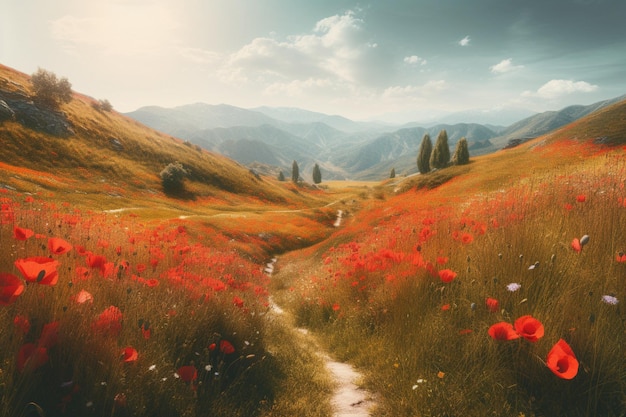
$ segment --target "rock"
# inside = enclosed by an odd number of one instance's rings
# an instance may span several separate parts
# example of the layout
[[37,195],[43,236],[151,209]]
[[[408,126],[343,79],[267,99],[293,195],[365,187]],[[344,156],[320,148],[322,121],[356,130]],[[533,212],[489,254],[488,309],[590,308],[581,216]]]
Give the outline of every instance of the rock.
[[0,122],[2,122],[6,120],[15,120],[15,114],[14,112],[8,105],[4,100],[0,100]]
[[14,120],[31,129],[40,131],[58,137],[66,137],[75,134],[71,124],[67,119],[64,113],[36,105],[26,97],[20,94],[16,94],[0,91],[0,101],[6,104],[9,110],[13,112]]

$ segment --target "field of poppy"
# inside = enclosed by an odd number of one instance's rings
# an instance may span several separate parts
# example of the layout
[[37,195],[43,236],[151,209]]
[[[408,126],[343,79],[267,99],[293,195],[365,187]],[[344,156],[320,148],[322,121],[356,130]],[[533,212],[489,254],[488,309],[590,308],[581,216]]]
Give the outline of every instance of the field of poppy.
[[[364,385],[380,397],[375,415],[401,416],[436,415],[621,416],[626,405],[626,317],[620,306],[625,294],[626,262],[626,157],[622,148],[610,148],[585,141],[545,143],[544,137],[521,148],[476,160],[469,175],[462,175],[433,190],[416,187],[380,202],[373,202],[326,241],[303,253],[293,253],[281,259],[274,284],[276,300],[295,313],[299,324],[315,330],[326,347],[340,358],[356,365],[367,375]],[[504,171],[498,172],[497,158],[506,159],[517,153],[531,162],[523,168],[508,163]],[[500,175],[499,183],[475,173],[488,169],[490,177]]]
[[[69,138],[55,138],[8,120],[0,125],[0,341],[0,416],[34,416],[329,416],[332,385],[313,346],[304,346],[295,327],[306,327],[333,356],[358,367],[376,400],[375,416],[513,415],[518,416],[620,416],[626,405],[626,317],[621,309],[626,279],[626,155],[621,146],[626,130],[626,102],[514,149],[473,159],[471,164],[379,185],[333,184],[319,190],[254,175],[242,166],[146,128],[115,113],[105,114],[92,109],[93,98],[78,95],[64,110],[77,132]],[[174,159],[195,171],[185,182],[185,198],[164,195],[157,172]],[[27,77],[0,65],[1,84],[27,89]],[[111,137],[123,144],[123,151],[111,147]],[[277,317],[275,304],[286,313]]]

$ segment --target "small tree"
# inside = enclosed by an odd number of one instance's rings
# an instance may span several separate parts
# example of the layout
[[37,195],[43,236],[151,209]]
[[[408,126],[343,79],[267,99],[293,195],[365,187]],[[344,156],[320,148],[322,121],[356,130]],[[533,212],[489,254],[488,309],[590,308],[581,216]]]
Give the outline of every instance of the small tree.
[[396,175],[395,168],[392,168],[390,174],[389,178],[392,179],[394,179]]
[[184,189],[184,184],[183,182],[185,178],[189,173],[183,166],[180,162],[176,161],[167,165],[160,173],[160,176],[164,190],[169,193],[181,193]]
[[55,109],[64,103],[69,103],[72,99],[71,83],[65,78],[58,79],[56,75],[49,71],[39,68],[38,71],[31,76],[31,82],[34,90],[35,100],[41,104]]
[[297,183],[299,179],[299,168],[297,163],[294,159],[292,166],[292,181],[295,183]]
[[450,152],[448,142],[448,138],[447,133],[445,129],[442,129],[439,134],[431,155],[430,160],[430,167],[438,169],[445,168],[448,164],[450,160]]
[[420,147],[419,153],[417,159],[417,163],[418,169],[421,174],[425,174],[430,172],[430,161],[432,150],[432,144],[429,133],[425,133],[422,140]]
[[283,170],[281,170],[278,175],[277,179],[282,182],[285,181],[285,177],[282,171]]
[[96,102],[92,103],[92,107],[98,111],[103,112],[111,112],[113,108],[110,102],[106,99],[101,99]]
[[318,164],[316,163],[314,166],[312,173],[312,176],[314,184],[318,184],[322,182],[322,175]]
[[455,165],[464,165],[469,163],[470,156],[469,152],[467,139],[463,136],[457,143],[454,155],[451,162]]

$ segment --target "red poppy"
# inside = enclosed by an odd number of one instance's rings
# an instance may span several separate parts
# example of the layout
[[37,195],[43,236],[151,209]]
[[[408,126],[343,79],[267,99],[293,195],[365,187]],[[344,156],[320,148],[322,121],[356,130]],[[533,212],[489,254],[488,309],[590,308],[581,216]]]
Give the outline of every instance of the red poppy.
[[81,280],[86,280],[90,278],[91,276],[91,272],[87,267],[81,266],[77,266],[75,269],[75,275],[76,279]]
[[142,323],[141,327],[141,331],[144,338],[146,340],[150,339],[151,335],[151,327],[145,323]]
[[334,303],[332,307],[332,310],[335,311],[339,311],[341,308],[339,303]]
[[106,257],[105,257],[101,255],[96,255],[90,252],[88,252],[86,262],[87,260],[87,264],[90,268],[99,269],[103,274],[104,272],[107,261]]
[[135,348],[129,347],[127,347],[122,350],[121,355],[124,362],[133,362],[137,360],[138,358],[138,353]]
[[68,252],[72,249],[72,245],[66,241],[60,238],[53,237],[48,239],[48,249],[52,254],[56,255],[60,255],[64,254]]
[[583,194],[579,195],[577,195],[576,200],[577,202],[582,203],[586,201],[586,196]]
[[79,304],[83,304],[87,302],[93,303],[93,295],[85,290],[81,290],[77,295],[73,297],[74,301]]
[[574,238],[571,244],[572,249],[578,253],[580,253],[582,249],[582,246],[578,238]]
[[499,302],[497,299],[491,298],[487,298],[486,301],[486,305],[489,311],[494,313],[499,311]]
[[625,254],[622,252],[621,252],[616,255],[616,261],[622,263],[626,263],[626,254]]
[[235,348],[234,347],[229,341],[225,340],[221,340],[220,343],[220,351],[225,354],[231,354],[235,352]]
[[23,335],[25,335],[29,332],[30,328],[30,323],[27,317],[20,315],[16,315],[13,322],[16,329],[19,332]]
[[443,269],[445,270],[440,270],[438,273],[440,278],[442,282],[446,283],[450,283],[451,282],[456,278],[457,274],[457,273],[449,269]]
[[241,308],[244,306],[244,300],[237,296],[234,296],[233,299],[233,304],[238,307]]
[[488,331],[489,334],[494,340],[505,341],[513,340],[519,338],[519,334],[515,331],[510,323],[504,322],[500,322],[491,326]]
[[579,363],[574,354],[570,346],[561,338],[553,347],[547,355],[546,365],[554,374],[563,379],[572,379],[578,374]]
[[117,336],[121,330],[122,313],[116,306],[111,306],[106,309],[99,315],[97,319],[92,325],[92,329],[95,331],[105,335],[110,335]]
[[449,258],[448,257],[444,257],[440,256],[438,257],[436,262],[440,265],[444,265],[448,262]]
[[462,335],[466,335],[471,333],[474,331],[471,329],[463,329],[459,331],[459,334]]
[[23,293],[24,289],[24,285],[21,279],[14,275],[9,273],[0,273],[0,305],[8,305],[12,303]]
[[34,232],[31,230],[26,228],[22,228],[17,226],[14,226],[13,231],[13,237],[17,240],[25,241],[34,235]]
[[468,233],[463,233],[461,236],[461,242],[465,244],[467,244],[472,243],[474,239],[472,235]]
[[188,366],[183,366],[179,368],[178,367],[177,373],[184,382],[191,382],[197,379],[197,370],[194,366],[190,365],[186,365]]
[[442,306],[441,309],[442,311],[446,311],[450,310],[451,307],[450,304],[446,304]]
[[58,273],[57,268],[60,262],[46,257],[31,257],[29,258],[17,259],[14,263],[15,265],[20,271],[27,282],[37,282],[43,285],[56,285],[58,278]]
[[46,348],[50,348],[56,345],[58,342],[59,334],[58,336],[59,321],[48,323],[44,325],[39,339],[38,346]]
[[540,338],[544,336],[544,327],[542,323],[538,320],[530,315],[526,315],[520,317],[515,321],[514,326],[518,334],[527,340],[531,342],[537,342]]
[[48,358],[47,349],[44,347],[39,347],[32,343],[27,343],[22,346],[19,351],[17,357],[17,368],[19,372],[23,372],[26,369],[34,371],[48,362]]
[[208,347],[208,348],[210,351],[214,351],[216,347],[216,344],[215,343],[211,343]]

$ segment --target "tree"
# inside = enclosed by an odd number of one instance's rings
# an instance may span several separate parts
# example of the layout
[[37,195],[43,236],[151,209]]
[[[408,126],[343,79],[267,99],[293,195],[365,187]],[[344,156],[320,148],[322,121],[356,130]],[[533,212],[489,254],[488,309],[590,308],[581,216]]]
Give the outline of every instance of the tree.
[[419,153],[417,159],[417,163],[418,169],[421,174],[425,174],[430,172],[430,161],[432,150],[432,144],[429,133],[425,133],[422,140],[420,147]]
[[285,177],[282,171],[283,170],[281,170],[278,175],[277,179],[282,182],[285,181]]
[[38,71],[31,76],[31,84],[32,84],[36,101],[43,105],[56,109],[63,103],[69,103],[72,99],[71,83],[65,78],[58,79],[56,75],[49,71],[39,68]]
[[184,186],[183,181],[189,173],[183,166],[180,162],[176,161],[167,165],[160,173],[160,176],[164,190],[168,193],[180,193],[184,190]]
[[297,183],[299,179],[299,168],[297,163],[294,159],[292,166],[292,181],[295,183]]
[[314,184],[318,184],[322,182],[322,175],[318,164],[316,163],[314,166],[312,174],[312,176]]
[[455,165],[464,165],[469,163],[470,156],[469,152],[467,139],[463,136],[457,143],[454,155],[451,162]]
[[439,134],[432,153],[430,157],[430,167],[433,168],[440,169],[445,168],[448,164],[450,160],[450,152],[448,142],[448,138],[447,133],[445,129],[442,129]]
[[395,178],[396,175],[395,168],[392,168],[390,173],[390,177],[388,178],[392,179]]

